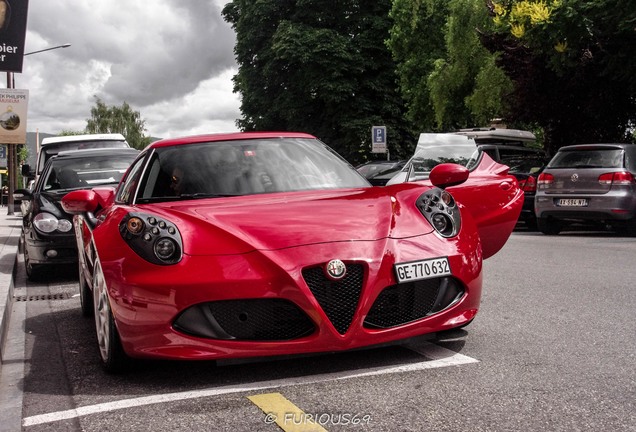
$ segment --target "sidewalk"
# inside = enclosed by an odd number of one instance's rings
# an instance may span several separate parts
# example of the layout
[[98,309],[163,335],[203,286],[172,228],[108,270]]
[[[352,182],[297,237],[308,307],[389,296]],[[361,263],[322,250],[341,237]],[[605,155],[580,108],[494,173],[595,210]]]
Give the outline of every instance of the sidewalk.
[[5,351],[6,339],[12,310],[15,267],[18,252],[18,247],[21,229],[22,217],[19,211],[12,215],[8,215],[7,206],[1,206],[0,209],[0,361],[0,371],[5,358]]

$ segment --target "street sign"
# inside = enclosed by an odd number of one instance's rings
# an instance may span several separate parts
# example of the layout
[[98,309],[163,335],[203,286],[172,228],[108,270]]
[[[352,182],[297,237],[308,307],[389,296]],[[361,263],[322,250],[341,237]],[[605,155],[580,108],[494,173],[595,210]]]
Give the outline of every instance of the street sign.
[[28,4],[28,0],[0,0],[0,71],[13,72],[22,72],[26,31],[27,26]]
[[0,143],[11,144],[26,144],[26,129],[28,98],[29,90],[13,89],[0,89]]
[[386,126],[372,126],[372,153],[387,153],[387,139]]

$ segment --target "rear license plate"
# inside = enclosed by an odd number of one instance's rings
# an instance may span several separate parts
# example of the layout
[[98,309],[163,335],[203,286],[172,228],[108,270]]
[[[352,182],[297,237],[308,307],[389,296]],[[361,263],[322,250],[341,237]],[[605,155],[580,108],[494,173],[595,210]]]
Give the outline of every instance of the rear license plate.
[[558,206],[571,207],[583,207],[588,205],[588,203],[587,199],[560,199],[556,202]]
[[405,263],[394,264],[396,276],[398,283],[410,282],[420,280],[450,275],[452,275],[447,257],[441,257],[443,258],[438,258],[422,260]]

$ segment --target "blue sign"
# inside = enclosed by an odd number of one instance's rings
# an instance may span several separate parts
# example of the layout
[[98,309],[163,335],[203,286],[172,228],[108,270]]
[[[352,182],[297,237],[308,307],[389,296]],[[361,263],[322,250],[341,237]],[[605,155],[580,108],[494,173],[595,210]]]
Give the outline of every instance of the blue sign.
[[372,153],[387,153],[387,137],[386,126],[372,126]]

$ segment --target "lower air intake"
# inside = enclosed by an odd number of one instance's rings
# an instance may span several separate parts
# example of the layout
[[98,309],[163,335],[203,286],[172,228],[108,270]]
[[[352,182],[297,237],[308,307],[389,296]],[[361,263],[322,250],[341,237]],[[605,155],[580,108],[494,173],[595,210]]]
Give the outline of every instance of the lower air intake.
[[368,328],[390,328],[406,324],[442,311],[457,302],[463,296],[464,291],[460,284],[454,279],[446,277],[418,281],[389,286],[382,291],[374,303],[364,322],[364,326]]
[[291,340],[306,336],[314,332],[315,326],[306,314],[292,302],[281,299],[243,299],[241,300],[226,300],[199,304],[189,308],[182,313],[174,323],[174,328],[180,331],[200,337],[229,340],[262,341],[278,341]]

